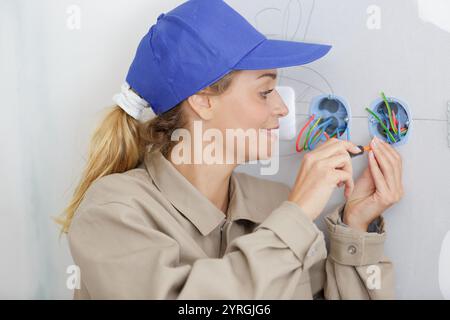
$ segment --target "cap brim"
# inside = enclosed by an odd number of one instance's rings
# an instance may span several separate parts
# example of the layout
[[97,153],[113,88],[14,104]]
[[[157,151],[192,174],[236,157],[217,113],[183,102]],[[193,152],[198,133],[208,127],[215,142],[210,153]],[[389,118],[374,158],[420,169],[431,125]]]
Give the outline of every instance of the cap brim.
[[330,51],[331,47],[330,45],[315,44],[309,43],[289,41],[267,39],[257,46],[239,61],[233,68],[236,70],[256,70],[280,68],[307,64],[316,60],[324,56]]

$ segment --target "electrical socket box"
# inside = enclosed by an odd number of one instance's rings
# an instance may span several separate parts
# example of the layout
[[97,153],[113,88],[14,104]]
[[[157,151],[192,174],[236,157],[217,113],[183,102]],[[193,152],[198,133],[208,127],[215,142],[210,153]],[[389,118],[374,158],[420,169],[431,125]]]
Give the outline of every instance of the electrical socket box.
[[[386,137],[386,133],[382,126],[373,115],[369,114],[368,121],[369,132],[372,137],[376,137],[394,146],[399,146],[405,144],[408,140],[411,132],[412,116],[409,108],[407,104],[399,99],[391,97],[386,97],[389,105],[393,113],[395,113],[398,122],[397,131],[397,133],[390,133],[395,137],[395,142]],[[372,102],[370,108],[378,117],[387,119],[387,108],[386,104],[382,98],[379,98]],[[399,128],[407,127],[407,133],[403,134],[398,129]],[[390,125],[388,120],[386,123],[388,130]]]
[[331,123],[326,127],[325,132],[330,136],[335,133],[338,134],[339,138],[350,139],[351,119],[351,112],[348,102],[342,97],[331,94],[324,94],[316,97],[311,101],[309,115],[315,115],[315,122],[321,117],[320,124],[328,120]]

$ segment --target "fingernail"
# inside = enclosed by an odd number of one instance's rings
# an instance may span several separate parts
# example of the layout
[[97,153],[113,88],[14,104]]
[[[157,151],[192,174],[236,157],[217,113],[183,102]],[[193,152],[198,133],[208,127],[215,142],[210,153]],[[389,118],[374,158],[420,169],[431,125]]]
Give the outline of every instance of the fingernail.
[[372,150],[370,151],[369,152],[369,156],[372,158],[374,158],[374,154]]
[[377,147],[378,139],[379,138],[375,137],[372,139],[371,146],[372,144],[372,148],[376,148]]
[[355,146],[352,148],[352,152],[355,153],[360,153],[361,151],[361,149],[359,147]]

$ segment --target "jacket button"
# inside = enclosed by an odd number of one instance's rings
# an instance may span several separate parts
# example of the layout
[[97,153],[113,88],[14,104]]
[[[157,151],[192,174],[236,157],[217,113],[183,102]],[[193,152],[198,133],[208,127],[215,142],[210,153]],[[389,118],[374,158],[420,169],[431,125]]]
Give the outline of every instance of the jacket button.
[[357,248],[353,245],[349,245],[351,246],[348,246],[348,253],[352,255],[353,255],[357,252]]

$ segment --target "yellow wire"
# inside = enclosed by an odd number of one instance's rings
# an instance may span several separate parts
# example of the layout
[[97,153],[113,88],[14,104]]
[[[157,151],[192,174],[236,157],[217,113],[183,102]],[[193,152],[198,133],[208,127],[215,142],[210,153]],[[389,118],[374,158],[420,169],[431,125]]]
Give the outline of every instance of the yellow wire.
[[318,119],[308,132],[307,137],[306,137],[303,149],[306,150],[306,148],[307,142],[309,138],[311,133],[318,124],[320,122],[321,118],[320,116]]

